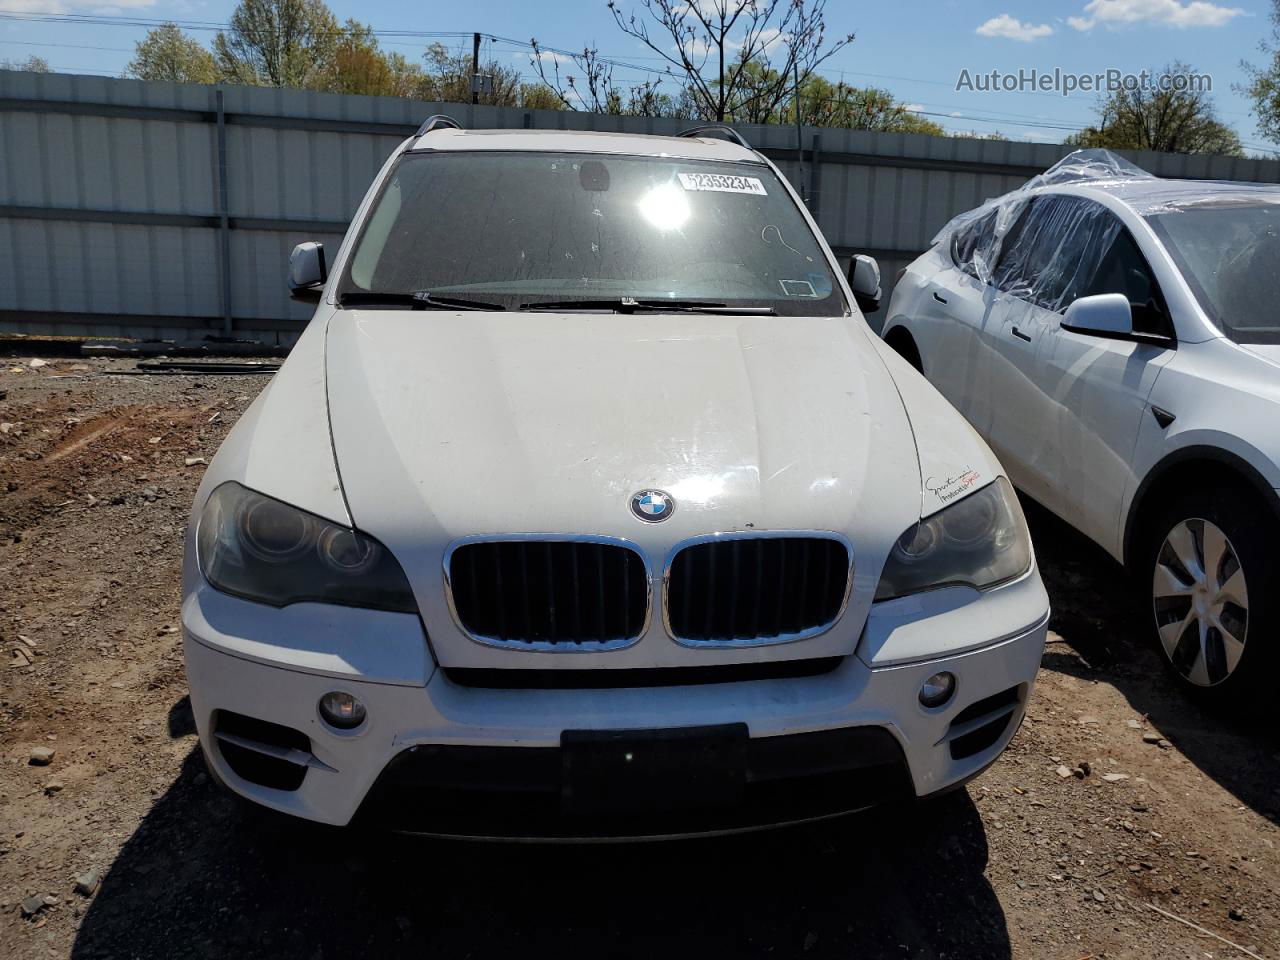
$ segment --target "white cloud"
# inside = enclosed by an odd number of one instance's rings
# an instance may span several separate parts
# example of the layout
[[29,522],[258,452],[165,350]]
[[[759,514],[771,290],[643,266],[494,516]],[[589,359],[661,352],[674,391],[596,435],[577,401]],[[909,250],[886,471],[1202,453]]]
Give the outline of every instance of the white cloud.
[[[780,45],[788,42],[788,38],[778,28],[766,28],[758,33],[752,40],[754,56],[758,56],[760,52],[771,53]],[[686,41],[683,45],[691,57],[696,58],[706,56],[716,49],[701,32]],[[746,34],[739,37],[726,37],[725,48],[726,55],[734,55],[742,50],[747,40]],[[671,44],[668,49],[675,53],[680,51],[682,44]]]
[[[684,47],[689,56],[695,58],[709,55],[711,50],[711,45],[706,41],[699,37],[695,37],[686,42]],[[681,44],[672,43],[669,48],[672,53],[680,54],[681,49]]]
[[977,28],[976,33],[983,36],[1007,38],[1025,42],[1030,42],[1054,34],[1054,28],[1047,24],[1035,25],[1029,22],[1025,23],[1006,13],[987,21]]
[[68,9],[58,0],[14,0],[14,2],[6,4],[6,11],[20,13],[65,13]]
[[756,45],[762,45],[765,52],[771,52],[779,45],[787,41],[780,29],[774,28],[768,28],[760,32],[756,40]]
[[572,61],[572,57],[564,54],[557,53],[543,49],[538,51],[536,55],[526,52],[517,52],[512,54],[513,59],[531,62],[535,59],[540,60],[545,63],[564,63]]
[[1244,14],[1244,10],[1238,7],[1228,7],[1204,0],[1089,0],[1084,9],[1085,17],[1068,17],[1068,25],[1079,31],[1087,31],[1099,24],[1110,27],[1141,23],[1161,24],[1178,28],[1219,27]]

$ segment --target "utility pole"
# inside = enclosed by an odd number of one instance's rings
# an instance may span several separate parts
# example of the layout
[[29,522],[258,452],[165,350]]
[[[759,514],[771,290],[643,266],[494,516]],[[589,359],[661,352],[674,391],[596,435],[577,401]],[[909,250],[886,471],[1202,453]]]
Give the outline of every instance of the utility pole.
[[481,40],[480,33],[476,32],[473,37],[472,77],[471,81],[472,93],[471,104],[478,104],[479,100],[479,56]]

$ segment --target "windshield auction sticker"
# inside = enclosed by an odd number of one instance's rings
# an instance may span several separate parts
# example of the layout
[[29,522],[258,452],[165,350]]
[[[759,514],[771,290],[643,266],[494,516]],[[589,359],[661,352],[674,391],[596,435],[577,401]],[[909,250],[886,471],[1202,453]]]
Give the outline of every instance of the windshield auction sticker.
[[684,189],[691,191],[708,191],[747,194],[761,196],[766,196],[767,192],[759,178],[723,174],[679,173],[678,177]]

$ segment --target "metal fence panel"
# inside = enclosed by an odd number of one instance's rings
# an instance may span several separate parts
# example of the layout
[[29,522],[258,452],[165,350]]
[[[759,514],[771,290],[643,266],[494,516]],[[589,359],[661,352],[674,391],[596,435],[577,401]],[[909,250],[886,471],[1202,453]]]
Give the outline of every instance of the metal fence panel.
[[[243,87],[215,87],[68,75],[0,72],[0,331],[174,336],[222,331],[228,314],[234,335],[285,341],[295,338],[312,309],[289,300],[284,282],[286,258],[293,244],[309,238],[335,246],[384,159],[429,114],[447,112],[467,127],[593,130],[670,135],[689,125],[682,121]],[[843,258],[863,250],[880,258],[887,296],[897,272],[928,246],[938,229],[953,215],[1016,187],[1069,151],[1060,145],[807,128],[800,135],[804,156],[798,157],[795,127],[742,125],[738,129],[808,196],[822,231]],[[1159,176],[1280,182],[1280,162],[1259,159],[1181,156],[1134,151],[1129,158]],[[220,157],[226,154],[226,227],[223,223]]]

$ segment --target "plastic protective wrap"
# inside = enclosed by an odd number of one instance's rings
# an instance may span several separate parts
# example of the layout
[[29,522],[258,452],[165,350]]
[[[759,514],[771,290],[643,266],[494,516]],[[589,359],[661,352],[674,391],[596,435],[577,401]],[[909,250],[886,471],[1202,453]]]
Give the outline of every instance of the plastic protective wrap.
[[1145,191],[1139,196],[1125,198],[1128,205],[1141,216],[1148,217],[1188,212],[1202,209],[1232,206],[1251,207],[1261,204],[1280,204],[1280,190],[1274,184],[1210,183],[1197,184],[1196,192],[1189,192],[1185,184],[1174,182],[1168,188]]
[[[1114,217],[1104,215],[1104,208],[1078,198],[1051,196],[1042,198],[1026,218],[1021,217],[1038,188],[1078,183],[1156,178],[1127,160],[1106,150],[1091,149],[1075,151],[1018,189],[954,218],[938,233],[934,244],[943,244],[960,267],[983,283],[998,283],[1005,289],[1054,311],[1071,302],[1096,269],[1100,259],[1121,227]],[[1001,261],[1000,255],[1016,228],[1009,255]]]
[[1124,158],[1106,149],[1082,149],[1071,153],[1039,175],[1028,181],[1020,190],[1031,190],[1041,187],[1093,181],[1131,180],[1136,179],[1150,180],[1156,177]]
[[1081,295],[1097,272],[1102,259],[1122,228],[1121,222],[1101,205],[1084,198],[1066,195],[1047,195],[1036,199],[1032,207],[1010,230],[1003,245],[1005,252],[996,271],[995,282],[1004,291],[1049,310],[1062,311]]

